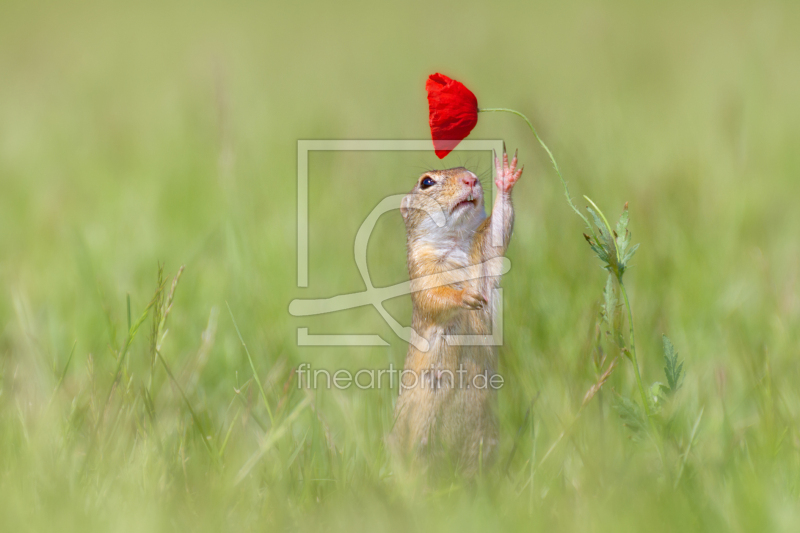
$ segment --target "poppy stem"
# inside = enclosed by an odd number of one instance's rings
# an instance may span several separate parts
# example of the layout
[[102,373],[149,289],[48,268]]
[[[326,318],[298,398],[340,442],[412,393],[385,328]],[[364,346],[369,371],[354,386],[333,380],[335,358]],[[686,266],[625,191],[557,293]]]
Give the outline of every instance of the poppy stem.
[[525,120],[536,139],[548,155],[555,170],[560,180],[564,190],[565,196],[570,206],[573,210],[585,223],[591,229],[588,219],[583,215],[575,205],[568,190],[568,186],[562,175],[559,167],[551,151],[538,134],[530,120],[523,114],[515,110],[506,108],[479,108],[478,112],[506,112],[514,114]]
[[632,312],[628,297],[626,288],[620,276],[619,283],[627,310],[630,333],[630,348],[631,360],[633,364],[638,387],[643,404],[644,409],[648,419],[652,416],[640,373],[638,362],[636,354],[634,329]]

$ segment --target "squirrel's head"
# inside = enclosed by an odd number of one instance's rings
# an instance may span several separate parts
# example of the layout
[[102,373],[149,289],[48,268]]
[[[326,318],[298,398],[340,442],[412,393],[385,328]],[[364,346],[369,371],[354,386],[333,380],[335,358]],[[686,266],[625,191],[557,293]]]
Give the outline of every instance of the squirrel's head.
[[452,169],[427,171],[419,178],[414,187],[401,203],[401,211],[408,230],[413,229],[426,232],[467,229],[475,228],[485,217],[482,186],[476,175],[462,167]]

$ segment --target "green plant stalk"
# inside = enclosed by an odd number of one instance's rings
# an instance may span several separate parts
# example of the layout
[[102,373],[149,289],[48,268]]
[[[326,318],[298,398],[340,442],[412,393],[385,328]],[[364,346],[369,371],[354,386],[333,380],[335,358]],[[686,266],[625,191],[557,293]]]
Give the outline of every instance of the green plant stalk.
[[635,337],[632,312],[627,293],[627,292],[624,284],[620,276],[619,283],[624,300],[627,308],[630,332],[630,348],[631,358],[634,368],[638,386],[642,399],[645,412],[649,420],[651,415],[645,391],[643,385],[637,359],[635,345]]
[[[512,109],[506,108],[479,108],[478,112],[507,112],[521,117],[527,124],[536,139],[548,155],[552,164],[563,187],[565,196],[570,207],[584,222],[591,232],[596,242],[600,242],[587,218],[580,211],[574,203],[569,192],[567,184],[561,173],[558,165],[551,151],[541,138],[530,120],[522,113]],[[628,313],[629,324],[630,328],[630,351],[638,386],[642,399],[645,412],[649,418],[651,414],[642,382],[635,350],[634,331],[632,316],[632,312],[625,287],[620,276],[617,277],[622,291]],[[587,199],[595,208],[602,218],[607,228],[609,236],[613,234],[609,224],[601,210],[588,198]],[[614,252],[617,253],[616,246]]]
[[530,120],[523,114],[515,110],[506,108],[479,108],[478,112],[507,112],[519,116],[526,122],[536,139],[548,155],[553,166],[560,180],[564,190],[564,193],[568,203],[572,209],[585,223],[591,229],[588,219],[585,217],[575,205],[569,193],[568,186],[561,173],[558,165],[551,151],[540,137]]

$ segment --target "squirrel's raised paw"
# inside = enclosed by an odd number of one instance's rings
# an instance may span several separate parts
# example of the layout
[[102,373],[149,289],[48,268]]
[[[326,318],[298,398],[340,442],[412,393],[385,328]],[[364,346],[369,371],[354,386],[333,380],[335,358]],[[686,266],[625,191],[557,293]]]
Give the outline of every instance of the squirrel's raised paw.
[[462,307],[473,310],[482,309],[487,303],[487,299],[481,294],[479,292],[471,291],[464,289],[462,296]]
[[521,177],[524,167],[517,169],[516,166],[518,161],[517,152],[515,154],[510,164],[509,165],[508,156],[504,151],[501,162],[495,153],[495,162],[497,178],[496,179],[496,184],[499,190],[503,192],[510,192],[517,180]]

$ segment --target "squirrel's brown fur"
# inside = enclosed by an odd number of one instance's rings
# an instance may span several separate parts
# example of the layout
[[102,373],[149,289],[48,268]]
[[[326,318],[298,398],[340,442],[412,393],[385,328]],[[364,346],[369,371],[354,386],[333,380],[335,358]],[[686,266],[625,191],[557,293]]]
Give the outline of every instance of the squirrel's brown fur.
[[[456,345],[445,338],[454,335],[478,335],[487,340],[492,334],[493,292],[500,280],[499,258],[505,254],[513,226],[512,187],[523,171],[516,169],[516,155],[510,166],[504,153],[504,165],[498,161],[497,196],[491,216],[487,217],[483,205],[483,191],[476,175],[463,168],[426,172],[401,204],[407,232],[407,262],[412,285],[412,330],[420,342],[412,342],[409,346],[396,407],[391,443],[398,454],[426,466],[441,466],[467,476],[475,473],[480,465],[488,467],[495,457],[498,441],[498,430],[495,409],[497,390],[487,384],[498,370],[497,351],[492,345]],[[466,267],[469,279],[459,275]]]

